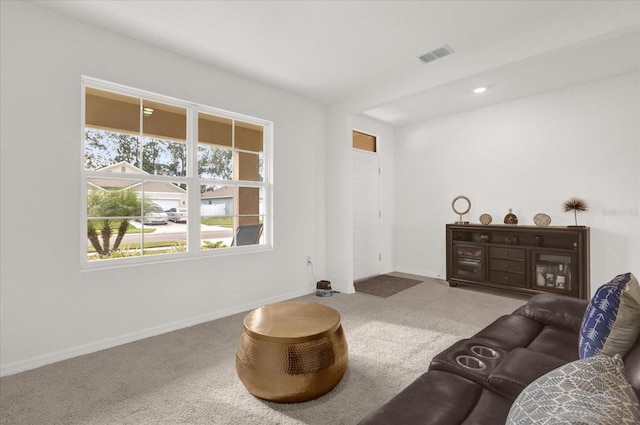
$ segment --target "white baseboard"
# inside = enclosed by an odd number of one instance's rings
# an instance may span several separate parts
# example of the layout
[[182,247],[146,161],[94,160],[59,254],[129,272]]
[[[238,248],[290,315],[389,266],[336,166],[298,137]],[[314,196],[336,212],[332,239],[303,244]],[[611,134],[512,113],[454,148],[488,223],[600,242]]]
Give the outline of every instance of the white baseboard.
[[347,294],[353,294],[355,293],[355,289],[353,285],[354,284],[350,285],[342,285],[344,286],[338,285],[336,286],[332,285],[332,290],[342,293]]
[[15,374],[79,356],[89,354],[146,338],[170,332],[254,309],[264,305],[278,302],[302,296],[315,292],[315,287],[298,290],[248,303],[193,317],[134,332],[81,345],[10,363],[0,366],[0,377]]

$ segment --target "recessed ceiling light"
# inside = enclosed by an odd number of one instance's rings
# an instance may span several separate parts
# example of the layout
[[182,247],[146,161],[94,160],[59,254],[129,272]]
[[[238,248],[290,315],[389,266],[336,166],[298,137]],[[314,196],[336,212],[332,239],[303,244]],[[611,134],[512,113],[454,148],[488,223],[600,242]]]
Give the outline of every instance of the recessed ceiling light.
[[153,115],[154,109],[148,107],[144,107],[146,108],[143,108],[143,114],[147,116]]
[[478,87],[473,90],[473,93],[478,94],[485,92],[488,89],[485,87]]

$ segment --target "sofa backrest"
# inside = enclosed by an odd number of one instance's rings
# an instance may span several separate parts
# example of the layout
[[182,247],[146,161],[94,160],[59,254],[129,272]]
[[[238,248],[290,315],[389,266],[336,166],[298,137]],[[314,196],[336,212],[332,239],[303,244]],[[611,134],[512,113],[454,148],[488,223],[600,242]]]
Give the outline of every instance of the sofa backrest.
[[623,358],[628,376],[630,382],[639,398],[640,398],[640,335],[632,347]]

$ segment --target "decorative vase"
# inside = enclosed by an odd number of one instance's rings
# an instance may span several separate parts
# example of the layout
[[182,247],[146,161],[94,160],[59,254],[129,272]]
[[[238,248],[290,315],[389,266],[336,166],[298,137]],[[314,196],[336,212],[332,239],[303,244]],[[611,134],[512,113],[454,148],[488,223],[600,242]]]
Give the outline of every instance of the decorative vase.
[[484,225],[489,225],[492,221],[492,216],[486,213],[485,213],[481,215],[479,219],[480,223]]
[[513,213],[512,209],[510,208],[508,213],[504,218],[504,224],[514,224],[512,225],[518,224],[518,219],[516,215],[514,214]]
[[539,227],[547,227],[551,222],[551,218],[546,214],[542,213],[539,213],[534,216],[534,223]]

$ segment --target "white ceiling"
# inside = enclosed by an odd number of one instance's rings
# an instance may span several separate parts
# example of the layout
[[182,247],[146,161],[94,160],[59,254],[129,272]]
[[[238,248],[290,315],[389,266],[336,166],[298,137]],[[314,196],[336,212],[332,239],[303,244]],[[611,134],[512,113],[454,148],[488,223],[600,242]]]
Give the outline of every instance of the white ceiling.
[[[393,125],[402,125],[607,77],[640,71],[640,1],[227,1],[159,1],[137,0],[34,1],[40,5],[238,74],[264,82],[326,104],[340,104],[353,113],[362,113]],[[454,50],[454,54],[424,65],[416,57],[446,44]],[[484,84],[490,88],[484,95],[472,95],[471,88]]]

